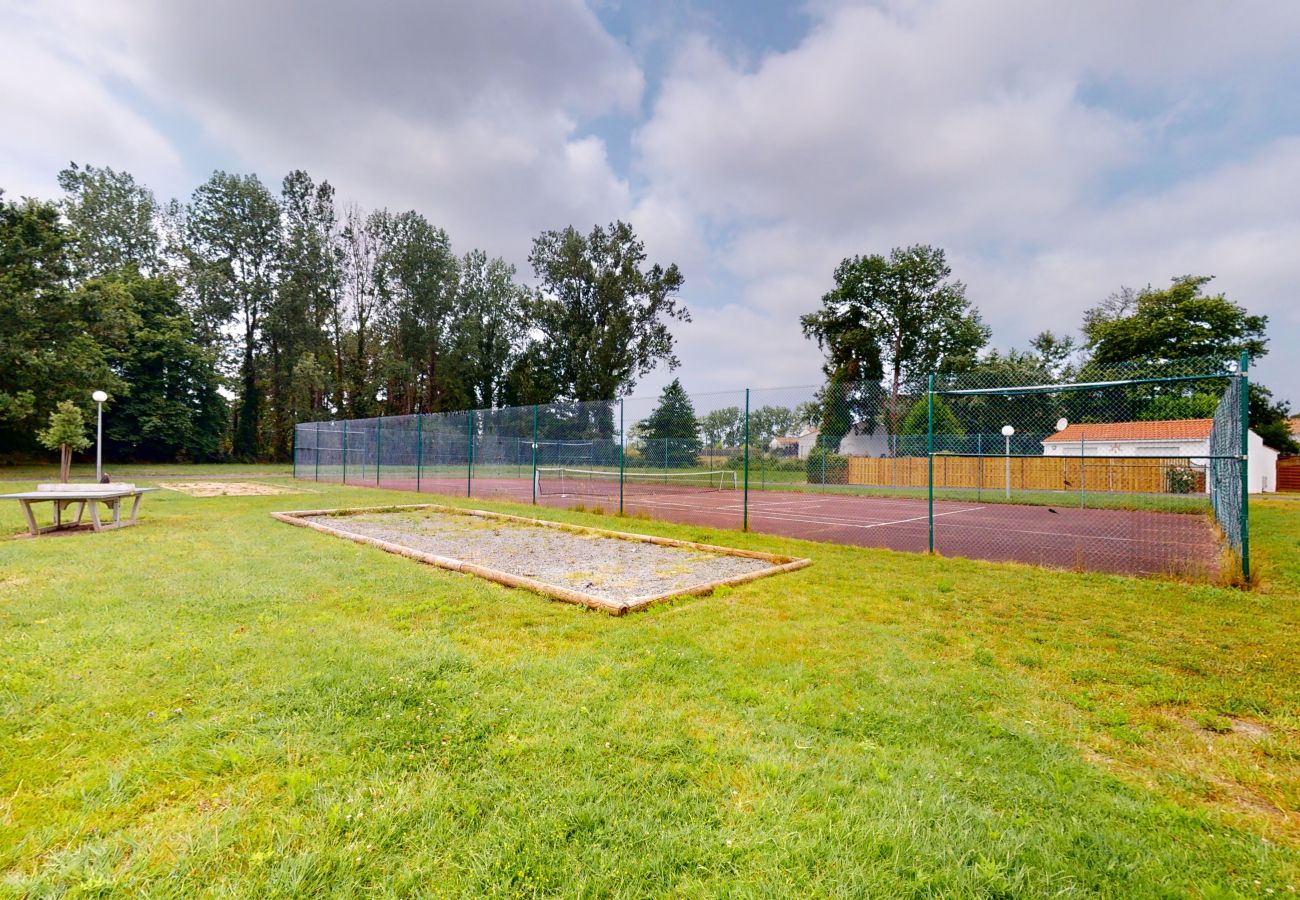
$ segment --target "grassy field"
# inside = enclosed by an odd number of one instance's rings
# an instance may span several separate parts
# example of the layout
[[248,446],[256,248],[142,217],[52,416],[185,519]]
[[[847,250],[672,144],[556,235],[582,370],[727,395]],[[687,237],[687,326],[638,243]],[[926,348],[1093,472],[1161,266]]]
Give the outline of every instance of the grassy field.
[[[292,463],[212,464],[133,463],[129,464],[105,464],[104,471],[115,481],[127,481],[152,477],[176,478],[196,476],[201,474],[222,477],[257,474],[289,475],[292,471]],[[57,469],[47,464],[0,464],[0,481],[7,482],[30,480],[52,481],[57,480]],[[92,462],[73,463],[71,474],[71,481],[94,481],[96,465]]]
[[[163,490],[146,499],[140,528],[21,541],[17,504],[0,505],[0,892],[18,895],[350,894],[995,897],[1292,896],[1300,883],[1300,502],[1253,503],[1254,542],[1264,576],[1257,592],[933,558],[624,519],[636,530],[813,557],[812,568],[617,620],[273,521],[270,510],[412,501],[411,494],[309,483],[299,496],[198,499]],[[545,516],[608,526],[621,520],[545,509]]]

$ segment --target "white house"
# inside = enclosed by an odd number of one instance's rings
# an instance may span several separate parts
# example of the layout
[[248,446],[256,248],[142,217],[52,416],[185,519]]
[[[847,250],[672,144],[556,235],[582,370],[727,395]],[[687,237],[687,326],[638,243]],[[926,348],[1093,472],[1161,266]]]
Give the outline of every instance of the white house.
[[797,457],[801,459],[806,459],[816,444],[820,433],[818,428],[811,427],[807,427],[800,432],[796,437],[797,441]]
[[889,441],[884,428],[878,428],[874,434],[861,433],[856,426],[843,437],[840,443],[838,452],[844,455],[874,457],[881,457],[890,455]]
[[[873,434],[860,433],[856,427],[842,438],[836,452],[844,455],[877,457],[889,455],[890,449],[888,439],[883,428]],[[804,428],[797,436],[776,438],[768,445],[771,451],[785,455],[795,455],[800,459],[806,459],[816,445],[820,432],[818,428],[809,426]]]
[[[1043,440],[1044,456],[1108,456],[1188,458],[1190,464],[1200,467],[1207,466],[1213,419],[1201,419],[1124,422],[1097,424],[1073,424]],[[1251,430],[1248,441],[1249,449],[1247,471],[1250,493],[1276,491],[1276,471],[1277,451],[1267,447],[1256,433]]]

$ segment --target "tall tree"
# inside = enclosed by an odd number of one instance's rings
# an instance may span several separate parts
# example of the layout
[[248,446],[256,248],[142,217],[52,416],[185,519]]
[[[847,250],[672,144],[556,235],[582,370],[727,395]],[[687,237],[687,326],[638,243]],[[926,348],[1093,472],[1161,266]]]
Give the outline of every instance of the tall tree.
[[570,227],[560,231],[547,231],[536,238],[529,258],[543,294],[531,307],[531,325],[542,334],[539,350],[529,361],[549,368],[549,375],[534,377],[532,382],[553,384],[564,398],[579,400],[605,400],[631,390],[639,379],[661,362],[673,370],[679,363],[673,351],[674,339],[668,325],[673,321],[690,321],[689,313],[676,297],[685,280],[675,264],[646,266],[645,248],[628,223],[616,222],[605,228],[596,225],[587,236]]
[[[918,387],[926,374],[968,361],[987,343],[990,332],[966,297],[964,284],[953,279],[942,249],[921,245],[893,249],[887,258],[881,255],[857,256],[843,260],[834,273],[835,288],[823,296],[821,310],[801,317],[803,329],[827,354],[826,375],[841,386],[861,381],[876,382],[884,375],[889,381],[888,421],[895,427],[902,412],[897,401],[904,386]],[[860,421],[870,410],[855,410]],[[867,419],[866,426],[871,431],[875,423]]]
[[91,390],[119,391],[124,387],[105,350],[135,326],[129,310],[110,303],[92,304],[84,294],[70,290],[69,238],[55,205],[35,200],[5,201],[0,193],[0,450],[30,451],[36,447],[35,431],[62,399],[73,398],[88,410]]
[[[305,171],[294,170],[283,179],[280,201],[283,236],[276,290],[266,314],[266,345],[269,356],[268,399],[271,410],[268,444],[274,456],[282,458],[287,454],[294,424],[321,415],[329,380],[316,377],[323,374],[322,365],[342,349],[332,337],[336,328],[340,289],[340,229],[334,204],[334,189],[327,181],[316,185]],[[312,386],[305,394],[298,390],[304,377]]]
[[1162,361],[1209,357],[1234,357],[1243,351],[1254,357],[1265,355],[1267,316],[1249,314],[1245,308],[1227,299],[1224,294],[1205,295],[1202,288],[1212,280],[1212,276],[1182,276],[1173,279],[1170,287],[1160,290],[1148,287],[1136,293],[1123,289],[1085,313],[1083,329],[1092,364],[1107,365],[1135,360]]
[[663,390],[656,406],[646,418],[636,424],[637,435],[643,443],[647,462],[653,464],[657,461],[670,468],[694,467],[702,447],[697,419],[692,402],[678,379],[674,379]]
[[730,406],[711,411],[700,417],[698,425],[706,446],[712,448],[738,447],[744,442],[744,415],[742,409],[736,406]]
[[491,408],[502,403],[507,392],[507,378],[512,365],[523,345],[528,327],[526,311],[535,296],[515,281],[515,268],[499,258],[489,259],[484,251],[472,250],[460,261],[457,310],[456,347],[460,357],[466,386],[477,408]]
[[214,352],[198,345],[190,318],[179,302],[180,288],[170,277],[144,278],[131,268],[89,281],[77,290],[86,307],[128,310],[132,323],[129,334],[119,334],[106,349],[113,369],[124,384],[113,396],[112,415],[106,419],[105,452],[114,458],[159,461],[215,459],[221,453],[228,415],[225,401],[218,392],[219,381]]
[[471,399],[461,385],[452,351],[457,338],[458,268],[446,231],[432,225],[419,213],[411,211],[395,215],[384,214],[370,223],[380,248],[376,257],[376,284],[382,301],[379,308],[389,340],[383,375],[389,412],[435,411],[469,406]]
[[787,407],[772,405],[765,405],[751,411],[749,418],[749,432],[751,444],[766,449],[776,437],[792,435],[800,425],[798,412]]
[[185,212],[184,233],[187,275],[195,316],[204,326],[202,332],[221,347],[228,370],[236,370],[239,395],[232,434],[232,451],[238,459],[251,459],[261,455],[262,392],[258,369],[264,319],[275,292],[280,258],[280,207],[276,200],[255,175],[234,175],[218,171],[195,191]]
[[158,225],[159,206],[151,190],[136,182],[129,173],[116,171],[109,167],[80,166],[74,163],[58,174],[58,183],[67,194],[60,205],[75,240],[71,255],[72,266],[79,280],[131,267],[146,274],[154,273],[161,267],[160,240]]
[[341,341],[339,383],[344,396],[345,413],[352,417],[376,415],[380,411],[377,395],[378,389],[374,376],[377,370],[378,327],[383,311],[381,258],[389,215],[385,209],[366,214],[354,204],[346,211],[342,233],[342,283],[340,327]]

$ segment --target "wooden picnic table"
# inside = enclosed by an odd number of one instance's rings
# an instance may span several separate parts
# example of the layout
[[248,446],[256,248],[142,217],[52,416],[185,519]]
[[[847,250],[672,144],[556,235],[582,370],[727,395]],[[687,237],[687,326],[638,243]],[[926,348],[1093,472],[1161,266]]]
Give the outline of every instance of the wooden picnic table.
[[[37,490],[0,495],[0,499],[13,499],[21,502],[31,536],[55,531],[80,527],[84,513],[89,506],[91,528],[96,532],[135,525],[143,494],[158,489],[137,487],[126,483],[90,484],[60,483],[38,485]],[[53,504],[53,524],[46,526],[38,525],[33,509],[34,504],[48,502]],[[77,507],[75,521],[65,521],[64,511],[73,505]],[[122,502],[129,499],[133,500],[128,518],[122,518]],[[101,518],[99,506],[102,502],[112,515],[107,521]]]

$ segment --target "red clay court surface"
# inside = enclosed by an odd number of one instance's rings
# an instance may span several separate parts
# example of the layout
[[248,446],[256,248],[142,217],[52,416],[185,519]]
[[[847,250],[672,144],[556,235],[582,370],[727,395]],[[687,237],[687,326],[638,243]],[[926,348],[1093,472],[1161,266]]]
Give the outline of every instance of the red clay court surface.
[[[935,550],[942,555],[996,561],[1010,561],[1074,570],[1125,574],[1212,577],[1219,571],[1221,547],[1207,514],[947,501],[935,501]],[[845,494],[750,489],[749,526],[751,531],[809,540],[924,553],[929,549],[926,500]],[[623,499],[625,512],[683,524],[739,529],[742,525],[742,497],[738,491],[697,492],[659,488],[654,494],[639,485]],[[530,502],[533,497],[529,479],[475,478],[472,497]],[[582,505],[617,511],[617,492],[607,496],[538,495],[539,505],[562,507]],[[466,479],[421,479],[420,493],[466,497]],[[379,482],[348,479],[351,485],[415,491],[415,479],[383,479]]]

